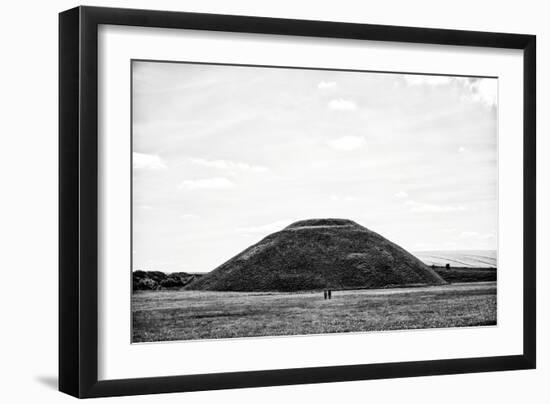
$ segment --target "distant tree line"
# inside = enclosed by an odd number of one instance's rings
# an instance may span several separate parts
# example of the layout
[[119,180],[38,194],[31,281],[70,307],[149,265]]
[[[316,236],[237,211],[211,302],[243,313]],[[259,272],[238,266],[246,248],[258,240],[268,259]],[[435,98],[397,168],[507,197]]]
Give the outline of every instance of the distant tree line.
[[192,274],[184,272],[165,273],[160,271],[148,271],[138,270],[133,272],[133,290],[153,290],[166,289],[181,288],[189,284],[201,276],[200,274]]
[[497,281],[497,268],[481,268],[459,267],[453,267],[448,263],[444,266],[446,267],[431,265],[431,268],[437,273],[446,281],[450,283],[476,282],[491,281]]

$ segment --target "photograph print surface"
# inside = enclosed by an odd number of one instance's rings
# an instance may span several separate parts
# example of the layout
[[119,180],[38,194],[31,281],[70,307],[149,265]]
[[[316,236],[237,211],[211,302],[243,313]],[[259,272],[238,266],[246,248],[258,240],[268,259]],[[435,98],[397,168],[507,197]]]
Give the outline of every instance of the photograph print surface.
[[132,342],[236,338],[497,325],[497,224],[498,209],[497,112],[497,78],[192,63],[133,60],[132,67]]

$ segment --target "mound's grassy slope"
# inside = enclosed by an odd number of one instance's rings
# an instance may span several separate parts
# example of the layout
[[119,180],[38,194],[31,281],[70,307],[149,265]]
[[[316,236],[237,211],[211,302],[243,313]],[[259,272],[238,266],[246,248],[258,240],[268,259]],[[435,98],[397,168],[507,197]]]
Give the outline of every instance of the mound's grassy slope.
[[405,250],[376,233],[350,220],[338,219],[313,219],[296,222],[279,232],[273,233],[204,276],[188,285],[187,289],[226,291],[296,291],[329,288],[333,289],[376,288],[414,284],[444,284],[445,282],[438,274]]

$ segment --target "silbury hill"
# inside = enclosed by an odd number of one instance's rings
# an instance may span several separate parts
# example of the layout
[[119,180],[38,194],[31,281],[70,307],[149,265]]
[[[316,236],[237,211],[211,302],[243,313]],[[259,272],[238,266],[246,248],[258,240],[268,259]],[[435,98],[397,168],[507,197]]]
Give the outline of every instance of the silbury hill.
[[350,220],[342,219],[310,219],[296,222],[285,228],[266,237],[256,244],[251,246],[207,274],[187,285],[185,289],[196,290],[229,291],[302,291],[302,290],[375,288],[398,287],[408,285],[437,285],[446,283],[436,272],[402,248],[376,233]]

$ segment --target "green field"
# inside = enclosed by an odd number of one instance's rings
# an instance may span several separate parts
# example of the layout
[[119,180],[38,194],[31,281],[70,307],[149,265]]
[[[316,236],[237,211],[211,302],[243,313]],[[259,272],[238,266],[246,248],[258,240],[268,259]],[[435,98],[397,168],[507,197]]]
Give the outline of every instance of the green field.
[[218,292],[172,290],[134,291],[132,298],[133,330],[133,342],[137,342],[287,335],[294,335],[366,331],[496,325],[496,282],[479,282],[438,286],[389,289],[333,291],[332,300],[324,300],[322,291],[297,293]]

